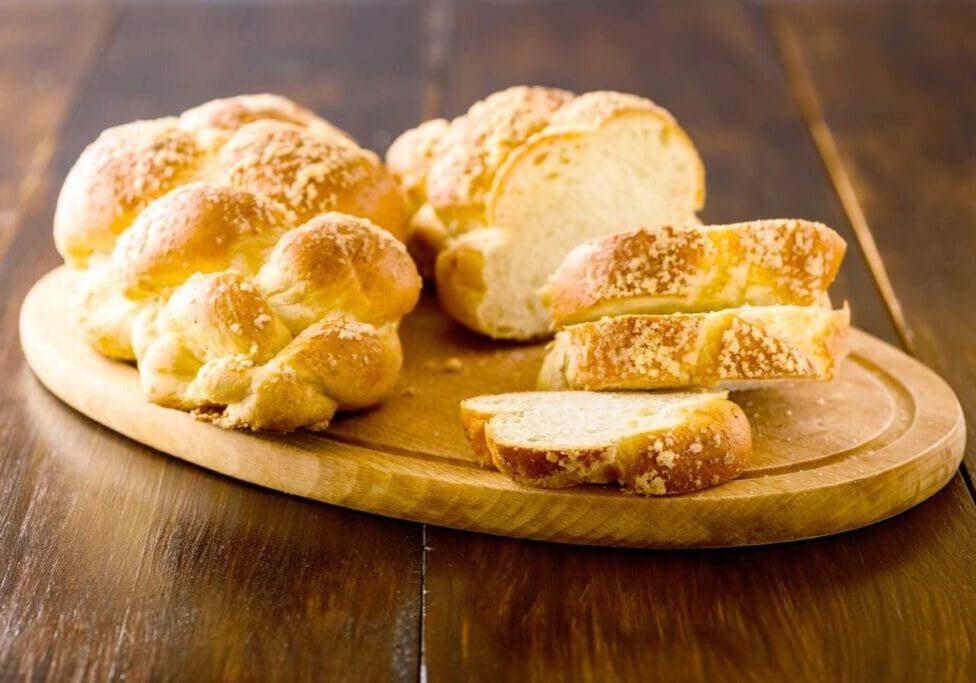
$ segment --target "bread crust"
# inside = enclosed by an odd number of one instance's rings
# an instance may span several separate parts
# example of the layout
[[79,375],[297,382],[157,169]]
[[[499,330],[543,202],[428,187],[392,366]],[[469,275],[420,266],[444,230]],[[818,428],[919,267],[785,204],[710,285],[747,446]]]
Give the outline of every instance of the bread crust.
[[387,150],[385,158],[387,167],[408,199],[408,207],[411,214],[427,201],[427,176],[440,144],[449,128],[449,122],[442,118],[428,120],[400,135]]
[[84,268],[92,255],[106,256],[111,253],[118,235],[124,231],[143,208],[175,187],[196,177],[204,154],[193,136],[179,127],[176,118],[164,118],[151,121],[139,121],[106,129],[82,153],[67,175],[58,198],[54,216],[54,238],[57,249],[70,265]]
[[85,269],[91,260],[109,257],[118,238],[150,203],[182,185],[195,182],[232,186],[261,195],[279,204],[282,211],[291,212],[292,225],[300,224],[317,214],[335,210],[367,218],[402,239],[406,230],[406,211],[400,189],[375,154],[359,147],[343,132],[285,98],[270,95],[246,95],[209,102],[175,117],[127,123],[106,130],[82,152],[64,180],[55,211],[54,231],[56,247],[69,265]]
[[846,351],[846,339],[850,324],[850,313],[846,305],[837,311],[811,306],[746,307],[710,313],[663,315],[623,315],[570,326],[558,333],[545,358],[537,383],[540,389],[647,390],[695,386],[738,388],[759,386],[764,382],[784,380],[831,380]]
[[509,155],[536,133],[544,129],[555,112],[573,97],[571,92],[554,88],[516,86],[495,93],[474,104],[467,113],[453,120],[437,146],[436,154],[430,163],[426,181],[427,198],[451,233],[456,235],[487,224],[485,220],[485,202],[496,175]]
[[643,228],[592,240],[573,248],[550,279],[543,294],[553,314],[554,327],[595,320],[606,315],[687,313],[745,306],[820,304],[839,270],[847,245],[838,234],[823,224],[796,219],[776,219],[715,226],[664,226]]
[[151,401],[190,411],[223,427],[282,430],[326,428],[335,410],[360,408],[381,400],[392,388],[403,360],[396,325],[416,303],[422,282],[403,244],[394,237],[402,234],[404,209],[399,188],[374,154],[358,147],[347,135],[285,98],[262,95],[216,100],[186,112],[180,117],[130,124],[107,131],[81,155],[63,187],[54,224],[58,246],[68,263],[87,270],[82,289],[82,328],[95,349],[112,357],[137,360],[144,389]]
[[219,155],[219,176],[233,186],[268,197],[290,212],[292,223],[301,223],[321,213],[336,211],[368,219],[402,240],[405,236],[406,215],[401,194],[392,177],[373,153],[360,148],[343,137],[325,137],[294,125],[265,120],[243,126],[221,149]]
[[194,134],[204,149],[216,149],[223,145],[235,132],[248,123],[264,120],[278,121],[303,127],[327,137],[340,137],[355,142],[348,134],[305,108],[284,97],[272,94],[264,93],[215,99],[185,111],[179,117],[180,126]]
[[436,255],[447,246],[448,234],[447,229],[432,206],[427,201],[427,175],[441,141],[448,130],[449,122],[445,119],[431,119],[400,135],[388,149],[386,155],[386,164],[405,196],[408,215],[406,245],[424,279],[434,279]]
[[336,410],[354,410],[380,401],[392,388],[402,364],[402,353],[396,331],[398,319],[416,304],[421,282],[402,244],[365,220],[330,212],[282,235],[259,272],[252,276],[228,269],[213,273],[194,273],[172,292],[159,314],[137,318],[133,333],[143,386],[150,400],[160,404],[195,411],[198,416],[224,427],[273,430],[324,429]]
[[[671,495],[693,492],[734,479],[746,469],[752,449],[751,431],[744,413],[737,405],[721,397],[709,396],[694,404],[674,409],[678,414],[676,426],[621,435],[616,440],[590,445],[550,447],[541,444],[500,439],[493,428],[491,419],[505,411],[478,409],[476,398],[461,403],[461,419],[468,439],[484,466],[492,465],[517,482],[527,485],[548,488],[561,488],[585,484],[603,484],[617,482],[631,492],[646,495]],[[540,401],[553,400],[551,396],[540,394]]]

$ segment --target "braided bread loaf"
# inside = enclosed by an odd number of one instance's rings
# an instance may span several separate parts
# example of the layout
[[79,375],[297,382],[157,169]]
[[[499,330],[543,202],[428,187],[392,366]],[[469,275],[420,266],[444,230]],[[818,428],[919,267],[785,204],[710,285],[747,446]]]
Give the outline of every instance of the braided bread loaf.
[[137,361],[143,386],[152,402],[187,410],[225,427],[284,430],[325,428],[336,410],[361,408],[382,400],[398,377],[402,354],[397,333],[398,320],[416,305],[421,283],[414,264],[397,238],[402,235],[405,214],[400,190],[374,154],[358,147],[346,134],[282,97],[255,95],[213,101],[172,118],[136,122],[109,129],[84,151],[67,176],[59,198],[54,223],[56,246],[70,266],[85,271],[80,293],[82,327],[93,348],[110,357]]
[[446,310],[466,327],[495,338],[530,339],[548,335],[551,317],[537,292],[568,251],[582,241],[642,225],[693,224],[704,200],[704,170],[691,140],[668,112],[642,97],[614,92],[592,92],[577,96],[564,90],[521,86],[494,93],[451,122],[437,118],[401,135],[387,152],[387,163],[407,196],[412,217],[409,244],[422,269],[434,270],[439,296]]

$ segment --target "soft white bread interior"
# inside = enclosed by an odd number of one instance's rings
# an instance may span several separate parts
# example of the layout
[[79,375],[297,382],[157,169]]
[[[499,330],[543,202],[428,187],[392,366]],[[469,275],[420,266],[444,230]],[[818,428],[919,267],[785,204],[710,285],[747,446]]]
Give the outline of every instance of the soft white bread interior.
[[467,437],[485,465],[493,465],[519,483],[550,488],[617,482],[633,492],[648,495],[680,494],[695,491],[733,479],[745,469],[751,452],[751,431],[743,411],[721,393],[606,393],[566,391],[562,392],[527,392],[474,397],[461,402],[461,416]]
[[374,154],[358,147],[347,135],[286,99],[264,95],[217,100],[184,113],[181,117],[134,123],[109,129],[84,151],[64,182],[55,217],[55,242],[68,264],[85,272],[80,295],[80,325],[96,350],[111,357],[137,361],[144,389],[152,402],[192,411],[225,427],[284,430],[325,428],[336,409],[353,409],[376,403],[391,390],[403,359],[396,329],[401,317],[415,305],[422,282],[401,241],[405,212],[399,188]]
[[747,306],[821,304],[840,267],[847,245],[835,231],[820,223],[795,219],[776,219],[725,225],[658,226],[643,228],[591,240],[573,248],[550,279],[544,291],[556,327],[602,318],[608,315],[689,313]]
[[845,354],[851,315],[847,307],[834,311],[824,307],[779,305],[730,309],[715,312],[665,315],[622,315],[569,326],[557,334],[548,351],[538,378],[539,389],[646,390],[695,386],[734,389],[758,388],[780,380],[831,380]]
[[531,339],[548,334],[550,315],[538,292],[568,251],[581,241],[642,225],[697,223],[695,213],[704,202],[704,170],[692,142],[668,112],[642,97],[612,92],[593,92],[578,96],[561,90],[533,87],[514,87],[488,97],[451,122],[430,122],[398,139],[386,158],[414,203],[413,231],[423,250],[437,252],[435,272],[439,297],[448,312],[467,327],[496,338]]

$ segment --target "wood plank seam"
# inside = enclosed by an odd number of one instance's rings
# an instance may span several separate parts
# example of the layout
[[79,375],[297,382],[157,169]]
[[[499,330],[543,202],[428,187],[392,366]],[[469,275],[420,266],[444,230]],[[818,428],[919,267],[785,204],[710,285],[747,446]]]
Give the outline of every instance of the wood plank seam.
[[429,550],[427,536],[428,525],[424,523],[421,527],[421,541],[422,545],[420,575],[420,591],[420,614],[418,631],[419,645],[418,668],[417,680],[421,683],[427,683],[427,664],[426,659],[425,632],[427,613],[427,562]]
[[[10,324],[2,358],[9,377],[10,410],[0,410],[0,456],[3,503],[0,507],[0,556],[12,548],[35,562],[12,561],[0,622],[16,639],[0,640],[0,670],[56,678],[168,677],[233,678],[248,670],[254,678],[313,679],[337,675],[364,680],[401,680],[417,678],[419,525],[396,523],[302,501],[203,475],[102,430],[51,398],[26,370]],[[155,116],[169,111],[175,101],[201,102],[195,96],[277,89],[322,109],[330,103],[362,132],[390,125],[398,129],[412,123],[395,111],[359,122],[354,114],[369,113],[376,94],[361,82],[387,78],[361,57],[379,54],[360,34],[380,32],[379,40],[404,66],[404,77],[390,85],[409,112],[418,112],[417,5],[402,5],[383,33],[383,15],[371,8],[306,6],[275,13],[261,8],[122,8],[111,34],[103,37],[97,59],[78,65],[78,91],[68,104],[47,177],[19,220],[16,236],[0,270],[0,310],[13,320],[27,285],[55,256],[50,234],[52,207],[71,152],[92,141],[95,131],[133,111]],[[199,54],[216,54],[228,65],[199,70]],[[81,531],[95,514],[102,515],[94,545]],[[87,33],[88,49],[100,25]],[[406,36],[390,46],[387,35]],[[28,522],[33,533],[20,533]]]
[[42,194],[47,180],[49,166],[60,144],[68,112],[73,110],[79,97],[89,82],[99,62],[111,41],[116,25],[116,13],[111,3],[103,3],[101,13],[106,15],[100,19],[100,27],[95,37],[93,47],[89,55],[86,70],[69,88],[62,108],[53,127],[37,143],[31,155],[25,174],[17,186],[15,204],[13,208],[13,219],[8,234],[0,234],[0,264],[3,261],[11,244],[21,228],[23,218],[28,212],[33,202]]
[[[839,151],[835,138],[827,122],[814,85],[799,47],[799,43],[793,28],[781,15],[776,6],[766,5],[765,14],[769,28],[778,52],[788,87],[804,120],[825,170],[864,254],[868,267],[904,349],[918,358],[912,329],[905,317],[903,308],[888,274],[871,228]],[[972,500],[976,505],[976,487],[964,460],[960,468]]]
[[424,91],[422,99],[421,121],[438,117],[443,115],[443,100],[447,69],[448,56],[451,50],[452,27],[454,14],[452,0],[424,0],[422,11],[423,15]]
[[813,84],[799,50],[796,38],[792,28],[776,14],[773,8],[768,8],[767,13],[790,91],[806,124],[828,176],[863,251],[867,264],[903,345],[908,350],[912,350],[912,332],[905,319],[902,307],[891,282],[867,220],[840,155],[834,138],[826,121]]
[[[448,60],[452,47],[454,9],[452,0],[424,0],[421,7],[423,64],[423,94],[421,102],[421,121],[443,115]],[[420,611],[418,628],[419,648],[417,680],[426,683],[427,677],[426,629],[428,580],[427,576],[429,548],[427,534],[429,525],[423,524],[421,528]]]

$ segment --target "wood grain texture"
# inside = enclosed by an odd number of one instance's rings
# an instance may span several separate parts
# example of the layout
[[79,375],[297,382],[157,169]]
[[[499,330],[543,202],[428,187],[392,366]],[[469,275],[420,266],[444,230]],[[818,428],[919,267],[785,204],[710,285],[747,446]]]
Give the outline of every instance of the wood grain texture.
[[32,378],[16,348],[16,314],[29,282],[58,261],[51,240],[51,219],[58,186],[80,150],[107,126],[137,117],[159,116],[219,95],[270,90],[303,100],[368,143],[382,148],[386,131],[404,128],[418,117],[420,85],[419,11],[416,3],[401,3],[392,9],[343,5],[290,8],[230,7],[133,7],[122,11],[112,41],[68,118],[43,191],[28,210],[0,268],[0,534],[0,680],[196,680],[241,678],[247,680],[413,680],[419,668],[422,527],[373,517],[260,490],[213,475],[133,444],[66,409]]
[[[500,390],[520,389],[518,377],[534,375],[542,348],[486,349],[436,333],[446,319],[431,296],[403,322],[404,346],[415,351],[407,357],[403,374],[412,389],[365,413],[338,418],[341,433],[264,435],[228,431],[146,402],[135,368],[97,355],[79,336],[64,332],[65,322],[75,318],[70,303],[79,276],[63,267],[44,277],[26,298],[20,319],[21,343],[31,369],[52,392],[85,415],[137,441],[215,471],[259,485],[326,502],[393,517],[503,535],[586,544],[640,547],[695,547],[747,545],[795,540],[864,526],[907,509],[941,489],[957,470],[965,437],[961,408],[948,386],[924,366],[882,342],[858,331],[851,334],[852,353],[833,382],[734,394],[733,398],[749,413],[755,448],[748,468],[737,480],[693,494],[658,499],[627,495],[605,486],[550,490],[522,486],[474,464],[457,416],[459,401],[478,394],[501,377],[509,381]],[[457,381],[448,382],[430,367],[442,357],[465,358]]]
[[[675,555],[550,547],[431,528],[427,530],[425,660],[431,678],[442,680],[518,678],[524,680],[623,680],[663,678],[669,680],[804,678],[966,678],[976,667],[972,618],[976,595],[969,568],[976,554],[972,533],[976,513],[960,477],[925,505],[890,522],[831,540],[765,549]],[[513,4],[458,2],[444,85],[445,112],[454,115],[476,98],[512,83],[539,82],[578,89],[617,88],[646,94],[671,110],[696,141],[707,168],[706,222],[792,214],[824,221],[841,231],[851,245],[836,293],[851,300],[858,325],[893,342],[899,338],[791,98],[760,11],[746,3],[644,2]]]
[[[976,261],[976,135],[976,50],[972,47],[976,26],[976,4],[961,2],[868,7],[852,5],[778,7],[771,15],[783,53],[795,54],[793,68],[810,89],[807,116],[822,122],[825,133],[818,141],[825,163],[853,221],[861,222],[869,240],[875,243],[879,261],[892,285],[887,304],[902,313],[902,334],[911,352],[941,372],[959,390],[972,427],[976,408],[976,348],[972,341],[972,329],[976,322]],[[971,478],[976,471],[976,451],[971,444],[965,457]]]
[[42,7],[28,4],[0,5],[0,120],[3,124],[0,128],[0,259],[6,250],[24,210],[37,195],[56,144],[61,122],[78,86],[109,33],[111,17],[107,1],[82,6]]
[[[676,553],[598,550],[581,547],[552,548],[543,544],[430,528],[427,534],[426,658],[430,680],[615,681],[650,680],[685,681],[740,680],[972,680],[972,645],[976,638],[976,604],[971,583],[957,582],[973,570],[972,509],[959,477],[928,503],[881,525],[831,538],[776,547]],[[957,544],[963,552],[945,553],[947,544]]]

